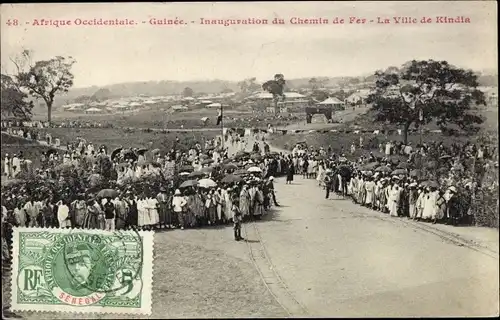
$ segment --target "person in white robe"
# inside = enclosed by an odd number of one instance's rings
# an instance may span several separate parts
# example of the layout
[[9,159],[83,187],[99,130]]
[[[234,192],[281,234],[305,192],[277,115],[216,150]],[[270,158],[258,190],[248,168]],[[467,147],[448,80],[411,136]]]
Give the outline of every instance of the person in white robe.
[[145,202],[143,197],[138,197],[140,198],[136,199],[137,204],[138,218],[138,226],[139,228],[143,228],[146,224],[146,219],[147,211]]
[[12,159],[12,177],[15,178],[16,178],[21,171],[21,162],[20,157],[19,159],[15,153]]
[[232,212],[231,208],[232,208],[232,201],[230,194],[231,189],[229,188],[227,189],[223,188],[222,191],[222,196],[224,200],[224,205],[225,205],[224,209],[224,213],[226,221],[229,221],[233,219]]
[[401,194],[401,189],[397,183],[395,183],[392,188],[389,195],[389,202],[388,200],[389,206],[389,211],[391,216],[396,217],[398,216],[399,207],[399,203]]
[[57,212],[57,216],[59,223],[59,227],[62,228],[66,228],[71,227],[71,222],[69,218],[69,207],[65,204],[63,200],[59,200],[61,201],[57,202],[58,207]]
[[155,226],[159,224],[160,220],[159,218],[158,205],[158,201],[155,197],[151,197],[148,199],[148,203],[150,210],[150,224],[151,226]]
[[414,217],[418,220],[422,219],[423,215],[423,212],[425,203],[426,193],[422,187],[419,187],[418,189],[418,193],[416,205],[416,217]]
[[428,188],[427,191],[425,195],[423,200],[423,204],[422,219],[425,220],[429,220],[433,218],[435,207],[435,194],[433,194]]
[[365,205],[369,207],[373,207],[374,203],[374,198],[375,184],[372,178],[368,177],[364,187],[365,187],[366,192],[365,201]]
[[6,154],[4,160],[4,173],[7,178],[10,178],[12,175],[12,163],[10,158],[8,154]]

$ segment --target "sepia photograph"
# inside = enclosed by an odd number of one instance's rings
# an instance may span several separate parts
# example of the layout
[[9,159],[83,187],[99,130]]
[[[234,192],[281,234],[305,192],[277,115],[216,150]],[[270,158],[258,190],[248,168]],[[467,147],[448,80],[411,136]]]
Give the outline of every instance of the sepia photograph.
[[326,318],[471,317],[496,317],[500,315],[498,156],[498,41],[496,1],[273,1],[253,2],[4,3],[0,5],[2,319],[30,319]]

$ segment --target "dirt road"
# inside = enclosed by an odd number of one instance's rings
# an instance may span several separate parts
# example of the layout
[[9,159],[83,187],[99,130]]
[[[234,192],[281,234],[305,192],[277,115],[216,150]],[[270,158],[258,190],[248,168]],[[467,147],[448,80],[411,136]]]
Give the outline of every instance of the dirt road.
[[[259,233],[247,237],[250,242],[260,242],[269,258],[269,268],[274,269],[278,279],[283,282],[291,296],[306,309],[309,316],[378,316],[396,317],[403,316],[485,316],[498,315],[499,295],[499,266],[498,251],[476,251],[446,233],[428,232],[432,226],[427,226],[423,223],[410,223],[404,218],[394,218],[353,204],[350,200],[338,199],[325,199],[324,191],[318,186],[316,181],[297,177],[293,185],[285,185],[281,178],[275,184],[278,200],[282,205],[270,220],[255,223]],[[485,229],[481,233],[492,243],[498,243],[498,231]],[[283,292],[277,294],[278,301]]]

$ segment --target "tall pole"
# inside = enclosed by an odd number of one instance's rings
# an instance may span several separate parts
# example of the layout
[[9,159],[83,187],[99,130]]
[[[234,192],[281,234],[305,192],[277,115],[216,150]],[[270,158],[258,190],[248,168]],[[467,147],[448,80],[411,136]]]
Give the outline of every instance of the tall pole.
[[224,133],[223,116],[223,106],[221,102],[220,112],[221,122],[220,120],[221,130],[221,144],[223,150],[224,148],[224,138],[225,140]]
[[421,108],[419,111],[419,115],[420,129],[419,127],[420,131],[420,143],[418,144],[422,145],[422,139],[423,141],[422,137],[423,127],[423,111]]

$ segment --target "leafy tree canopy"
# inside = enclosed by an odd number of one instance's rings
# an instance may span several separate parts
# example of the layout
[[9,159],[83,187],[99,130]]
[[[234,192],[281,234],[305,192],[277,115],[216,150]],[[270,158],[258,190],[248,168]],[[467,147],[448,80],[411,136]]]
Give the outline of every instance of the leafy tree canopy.
[[376,121],[383,121],[403,126],[406,141],[407,130],[411,124],[423,125],[435,120],[440,128],[445,129],[450,124],[458,125],[462,130],[475,131],[479,128],[475,125],[483,123],[483,118],[476,112],[478,105],[486,105],[484,95],[478,88],[478,77],[471,71],[461,69],[451,65],[446,61],[418,61],[414,60],[404,64],[401,68],[391,67],[384,71],[376,71],[375,76],[375,89],[368,97],[367,102],[371,104],[374,112]]
[[22,91],[11,77],[7,75],[1,74],[1,113],[3,117],[11,117],[22,120],[29,120],[32,115],[32,109],[34,105],[32,101],[28,101],[28,95]]

